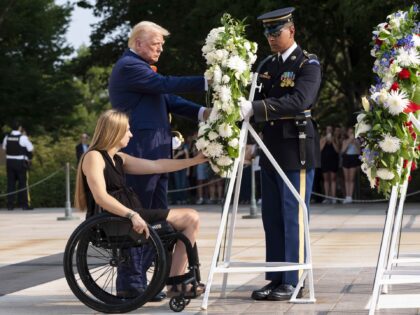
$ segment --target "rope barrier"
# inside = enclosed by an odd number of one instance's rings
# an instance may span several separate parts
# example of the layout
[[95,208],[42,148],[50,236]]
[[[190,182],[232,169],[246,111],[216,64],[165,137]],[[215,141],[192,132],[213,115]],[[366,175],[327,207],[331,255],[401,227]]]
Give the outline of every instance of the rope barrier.
[[28,190],[28,189],[36,186],[44,182],[54,176],[59,172],[63,170],[63,168],[57,170],[51,174],[37,182],[26,187],[15,191],[3,194],[0,194],[0,198],[14,194],[16,194],[23,191]]
[[168,190],[168,193],[171,193],[185,191],[196,189],[202,187],[208,186],[214,183],[225,180],[224,178],[219,178],[200,185],[192,186],[186,188],[178,189]]

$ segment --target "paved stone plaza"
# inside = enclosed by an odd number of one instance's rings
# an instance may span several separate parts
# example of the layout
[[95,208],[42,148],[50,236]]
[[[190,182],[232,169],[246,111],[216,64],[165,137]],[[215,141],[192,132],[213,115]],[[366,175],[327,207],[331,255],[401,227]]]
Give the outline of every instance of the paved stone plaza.
[[[201,299],[193,300],[183,313],[190,314],[367,314],[366,306],[370,297],[381,238],[387,204],[375,204],[329,205],[313,205],[311,217],[311,238],[314,268],[316,304],[291,304],[286,302],[254,301],[250,299],[250,292],[266,283],[263,274],[229,274],[228,291],[226,298],[220,298],[220,291],[222,276],[217,274],[212,288],[207,311],[200,311]],[[80,221],[57,221],[57,217],[64,216],[64,209],[38,209],[34,211],[9,211],[0,208],[0,314],[96,314],[85,306],[74,297],[64,278],[61,263],[63,250],[68,237]],[[242,219],[240,215],[249,213],[248,206],[241,206],[233,246],[233,261],[263,261],[265,251],[262,224],[260,219]],[[206,282],[219,225],[221,209],[220,205],[192,206],[199,210],[202,220],[199,245],[203,281]],[[401,252],[420,252],[420,237],[419,204],[407,204],[404,219]],[[132,314],[175,314],[169,309],[167,301],[160,303],[149,303]],[[375,314],[420,314],[420,309],[382,309]],[[392,287],[390,291],[394,293],[420,293],[420,284],[408,286]],[[74,213],[81,217],[85,215],[78,213]]]

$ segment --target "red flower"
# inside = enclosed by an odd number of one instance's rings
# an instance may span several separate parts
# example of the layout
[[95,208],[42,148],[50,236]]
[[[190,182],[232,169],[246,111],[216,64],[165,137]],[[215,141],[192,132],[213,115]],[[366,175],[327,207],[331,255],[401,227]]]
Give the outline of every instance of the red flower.
[[381,46],[383,42],[382,40],[381,40],[377,37],[375,40],[375,44],[379,46]]
[[400,73],[398,75],[401,80],[405,80],[410,78],[410,73],[408,69],[404,68],[405,69],[402,69]]
[[410,101],[408,106],[404,109],[404,113],[408,113],[413,112],[420,110],[420,105],[415,103],[411,101]]
[[410,175],[408,178],[409,183],[412,179],[412,176]]
[[390,89],[394,91],[398,90],[399,88],[399,86],[398,82],[394,82],[391,87]]
[[417,162],[413,161],[411,167],[411,171],[414,171],[417,167],[416,163]]
[[403,168],[405,169],[407,167],[408,161],[409,160],[404,160],[403,163]]

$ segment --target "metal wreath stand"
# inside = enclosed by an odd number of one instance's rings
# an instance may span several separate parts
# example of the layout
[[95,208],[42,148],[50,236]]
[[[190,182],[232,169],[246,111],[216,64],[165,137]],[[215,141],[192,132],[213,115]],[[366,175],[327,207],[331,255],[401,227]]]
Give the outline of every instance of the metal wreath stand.
[[[205,294],[202,302],[201,309],[206,310],[213,280],[214,273],[224,273],[221,296],[225,295],[228,273],[251,273],[293,271],[297,270],[302,271],[294,292],[289,302],[294,303],[315,303],[312,260],[310,242],[308,215],[306,204],[287,177],[254,129],[249,122],[249,118],[246,118],[243,122],[240,134],[239,143],[239,156],[234,163],[223,208],[222,215],[208,277]],[[248,133],[249,132],[268,158],[278,173],[282,178],[294,196],[298,201],[303,213],[304,231],[305,251],[306,255],[304,263],[284,262],[271,262],[257,263],[249,262],[231,261],[231,251],[238,208],[239,195],[243,170],[245,151]],[[226,228],[230,205],[236,178],[237,181],[233,203],[225,256],[223,262],[217,262],[221,248],[223,235]],[[262,66],[271,56],[269,56],[260,63],[255,73],[253,74],[251,88],[249,97],[249,101],[253,101],[256,89],[261,90],[262,85],[257,85],[258,74]],[[303,285],[305,279],[308,279],[309,299],[297,298],[300,289]]]
[[[367,306],[369,309],[369,315],[373,315],[376,309],[385,308],[416,308],[420,307],[420,294],[388,294],[388,285],[397,284],[411,284],[420,283],[420,254],[406,253],[408,254],[400,254],[399,251],[404,205],[408,184],[412,161],[409,161],[407,165],[408,174],[403,184],[393,186],[389,202],[388,210],[386,216],[379,255],[371,298]],[[420,130],[420,121],[410,112],[409,119],[418,130]],[[403,158],[401,159],[398,171],[401,175]],[[398,194],[400,196],[398,201]]]

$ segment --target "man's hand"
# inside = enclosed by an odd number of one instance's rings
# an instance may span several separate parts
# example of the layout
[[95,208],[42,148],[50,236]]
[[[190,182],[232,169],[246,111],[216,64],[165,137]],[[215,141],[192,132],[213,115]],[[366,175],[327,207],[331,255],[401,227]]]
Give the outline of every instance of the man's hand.
[[204,121],[207,121],[208,117],[209,118],[211,111],[211,109],[210,108],[206,108],[203,113],[203,117]]
[[242,120],[243,120],[250,117],[254,114],[253,111],[252,103],[249,101],[243,98],[240,102],[239,104],[240,106],[240,115]]

